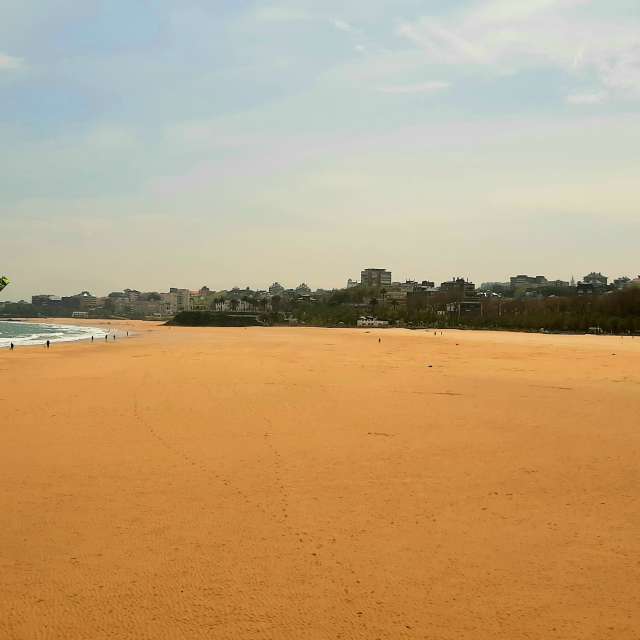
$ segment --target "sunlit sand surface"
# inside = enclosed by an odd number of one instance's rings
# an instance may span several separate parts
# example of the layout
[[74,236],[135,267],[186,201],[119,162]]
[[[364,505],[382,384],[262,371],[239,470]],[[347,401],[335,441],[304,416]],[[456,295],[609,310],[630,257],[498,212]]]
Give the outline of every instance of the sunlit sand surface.
[[640,616],[640,339],[488,333],[330,330],[322,329],[182,329],[135,323],[117,324],[137,333],[129,339],[0,352],[0,639],[329,639],[638,639]]

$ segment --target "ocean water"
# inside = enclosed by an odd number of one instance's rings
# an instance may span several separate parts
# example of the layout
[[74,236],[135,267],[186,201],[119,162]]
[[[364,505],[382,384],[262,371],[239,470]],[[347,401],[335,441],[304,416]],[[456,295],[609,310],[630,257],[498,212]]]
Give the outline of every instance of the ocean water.
[[92,335],[97,338],[104,338],[105,331],[92,327],[49,324],[39,324],[24,322],[12,322],[0,321],[0,348],[8,347],[12,341],[16,347],[20,346],[44,344],[49,339],[51,343],[75,341],[85,339],[89,339]]

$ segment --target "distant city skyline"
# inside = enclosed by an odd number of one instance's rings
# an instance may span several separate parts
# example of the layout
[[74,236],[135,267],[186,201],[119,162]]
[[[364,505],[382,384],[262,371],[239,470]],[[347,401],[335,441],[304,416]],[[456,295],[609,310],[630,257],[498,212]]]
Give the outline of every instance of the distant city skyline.
[[[234,289],[270,292],[276,290],[295,290],[301,286],[308,287],[311,291],[343,289],[363,282],[368,286],[386,287],[388,282],[378,283],[361,279],[365,271],[386,271],[389,275],[388,284],[401,284],[407,282],[415,282],[419,283],[427,278],[428,274],[397,278],[393,269],[387,270],[383,267],[365,267],[360,274],[360,279],[344,278],[342,282],[334,286],[317,285],[304,279],[293,281],[268,280],[267,285],[256,285],[252,283],[236,283],[216,287],[207,282],[194,286],[184,286],[186,283],[164,283],[157,287],[145,287],[130,285],[113,287],[107,290],[100,290],[90,286],[81,287],[73,291],[63,291],[53,288],[46,290],[42,288],[22,296],[14,295],[4,295],[11,291],[7,288],[0,296],[0,302],[24,300],[29,301],[35,296],[74,296],[83,292],[88,292],[99,297],[120,291],[160,292],[174,288],[187,291],[196,292],[203,288],[212,291],[230,291]],[[591,270],[583,274],[573,274],[565,279],[548,273],[524,274],[514,272],[503,279],[479,279],[470,274],[454,273],[442,278],[430,279],[435,283],[443,283],[459,278],[471,281],[479,287],[483,284],[504,284],[514,286],[521,284],[536,284],[536,280],[542,279],[548,285],[559,284],[572,285],[583,280],[589,281],[591,276],[602,276],[611,283],[620,278],[639,279],[640,274],[632,271],[612,275],[605,270],[595,271]]]
[[8,0],[0,8],[0,269],[12,279],[0,300],[14,300],[41,293],[107,292],[125,284],[153,291],[168,286],[267,286],[274,280],[326,288],[341,287],[366,265],[391,268],[395,279],[420,278],[442,281],[460,273],[482,283],[525,272],[565,279],[599,269],[611,277],[637,275],[640,219],[637,179],[640,90],[640,16],[636,0],[458,0],[321,0],[130,2]]

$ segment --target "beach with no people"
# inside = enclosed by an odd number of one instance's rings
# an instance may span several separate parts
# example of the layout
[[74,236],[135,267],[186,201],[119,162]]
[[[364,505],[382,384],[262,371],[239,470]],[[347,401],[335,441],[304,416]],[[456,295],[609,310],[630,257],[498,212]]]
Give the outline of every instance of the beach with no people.
[[640,338],[479,332],[286,328],[189,329],[132,321],[89,322],[131,338],[0,351],[0,514],[0,638],[7,639],[322,639],[637,639],[640,626]]

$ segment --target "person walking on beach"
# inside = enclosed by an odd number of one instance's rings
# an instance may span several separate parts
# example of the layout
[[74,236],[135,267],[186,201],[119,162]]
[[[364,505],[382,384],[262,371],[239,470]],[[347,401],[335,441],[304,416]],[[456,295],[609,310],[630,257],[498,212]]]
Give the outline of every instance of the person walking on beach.
[[94,342],[94,337],[92,334],[91,338],[91,342]]
[[115,342],[116,337],[115,333],[114,335],[113,333],[112,337]]
[[105,334],[105,341],[108,341],[108,336],[109,335]]
[[49,349],[50,347],[50,342],[47,338],[46,344],[46,348]]
[[14,344],[12,341],[10,344],[10,350],[13,351],[14,349]]

